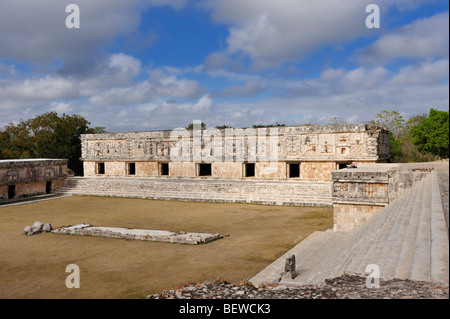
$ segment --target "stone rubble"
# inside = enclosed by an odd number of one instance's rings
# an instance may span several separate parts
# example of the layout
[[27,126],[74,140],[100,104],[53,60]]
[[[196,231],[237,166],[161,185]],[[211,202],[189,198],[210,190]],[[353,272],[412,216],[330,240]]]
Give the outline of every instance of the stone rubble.
[[170,290],[157,294],[148,295],[146,299],[449,299],[449,288],[447,285],[406,279],[392,279],[386,280],[380,279],[379,288],[366,288],[366,277],[358,274],[353,275],[345,274],[342,276],[327,280],[323,283],[317,285],[289,286],[274,284],[269,284],[258,287],[254,287],[250,282],[241,282],[237,284],[233,284],[219,279],[213,282],[207,282],[199,284],[188,284],[176,290]]
[[49,223],[44,224],[36,220],[32,226],[26,226],[24,229],[24,233],[27,235],[33,235],[38,234],[42,232],[49,232],[53,230],[52,225]]

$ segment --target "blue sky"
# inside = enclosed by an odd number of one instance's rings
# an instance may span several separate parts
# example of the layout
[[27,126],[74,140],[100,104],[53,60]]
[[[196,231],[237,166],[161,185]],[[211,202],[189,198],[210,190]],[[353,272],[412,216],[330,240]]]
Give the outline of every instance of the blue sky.
[[[431,107],[448,111],[449,103],[448,63],[449,55],[449,1],[433,0],[320,0],[127,0],[39,0],[0,0],[0,126],[49,111],[83,115],[95,126],[104,126],[110,132],[182,128],[198,118],[211,127],[224,124],[238,127],[279,122],[288,125],[327,124],[332,116],[348,123],[365,123],[383,110],[398,110],[405,118],[428,112]],[[65,24],[66,16],[65,7],[71,3],[77,4],[80,9],[80,29],[68,29]],[[380,9],[380,29],[368,29],[364,23],[368,15],[364,9],[370,4],[377,4]]]

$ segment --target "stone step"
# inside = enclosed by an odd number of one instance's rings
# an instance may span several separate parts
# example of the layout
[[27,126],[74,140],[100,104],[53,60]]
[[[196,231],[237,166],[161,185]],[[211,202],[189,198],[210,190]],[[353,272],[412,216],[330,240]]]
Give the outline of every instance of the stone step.
[[395,270],[397,266],[400,255],[403,242],[409,223],[410,214],[417,200],[420,200],[420,192],[423,191],[423,183],[417,183],[412,189],[410,198],[407,204],[402,210],[403,215],[399,219],[395,229],[391,233],[388,238],[386,243],[382,242],[378,245],[383,245],[383,250],[381,254],[381,261],[378,261],[379,263],[381,275],[386,278],[393,278],[395,274]]
[[379,238],[383,238],[383,236],[387,236],[387,240],[391,242],[395,240],[392,235],[395,232],[390,232],[405,214],[404,204],[407,204],[411,196],[408,194],[404,194],[407,196],[402,196],[388,206],[382,211],[378,212],[380,220],[380,223],[374,228],[365,226],[367,230],[364,237],[359,240],[359,244],[355,245],[355,249],[353,249],[352,255],[348,257],[349,261],[348,264],[343,267],[348,272],[364,274],[367,265],[375,263],[381,255],[383,257],[383,249],[385,245],[379,245]]
[[[307,283],[308,279],[316,269],[316,265],[320,264],[325,259],[329,258],[330,255],[333,255],[334,250],[339,243],[346,239],[349,235],[349,233],[345,231],[333,231],[329,230],[323,234],[322,238],[316,240],[316,244],[308,250],[298,253],[299,257],[296,256],[297,266],[297,277],[294,279],[285,279],[280,282],[282,284],[295,284],[299,285]],[[301,255],[305,255],[303,259]]]
[[323,266],[323,270],[311,281],[317,283],[329,278],[340,276],[345,272],[352,272],[364,273],[366,268],[364,266],[364,272],[360,272],[355,270],[351,270],[352,262],[355,266],[365,262],[362,261],[367,254],[372,249],[376,249],[375,245],[377,236],[379,236],[384,228],[387,224],[386,221],[390,216],[389,211],[397,207],[401,206],[402,199],[399,200],[384,208],[377,213],[368,223],[361,225],[358,231],[354,231],[349,241],[342,244],[340,251],[336,257],[331,257],[329,263]]
[[324,279],[333,277],[335,273],[343,273],[346,264],[352,260],[352,256],[351,252],[360,247],[359,243],[368,235],[372,234],[373,229],[377,229],[379,224],[384,222],[383,215],[384,217],[384,208],[364,224],[358,228],[351,231],[351,235],[348,240],[342,243],[336,251],[335,255],[331,256],[327,261],[318,266],[318,270],[316,274],[310,278],[311,283],[323,281]]
[[403,205],[408,199],[410,195],[410,191],[396,200],[390,205],[384,208],[364,224],[355,230],[351,231],[351,235],[348,240],[342,243],[334,255],[330,255],[327,259],[317,266],[317,270],[305,281],[306,283],[315,284],[323,281],[328,278],[332,278],[341,275],[345,272],[349,272],[346,268],[351,261],[361,255],[364,255],[370,247],[370,243],[374,243],[377,241],[370,238],[376,239],[379,234],[379,230],[386,226],[385,219],[389,217],[391,211]]
[[374,245],[375,247],[373,251],[376,254],[367,256],[357,271],[362,272],[362,267],[368,264],[377,264],[380,268],[380,273],[382,277],[391,278],[395,272],[405,240],[405,236],[410,225],[410,217],[413,208],[422,205],[422,199],[424,191],[426,190],[423,182],[420,182],[416,185],[408,192],[410,196],[402,198],[407,201],[401,208],[401,212],[397,214],[395,210],[391,210],[391,214],[396,216],[397,218],[391,221],[391,227],[386,229],[384,233],[380,234],[378,241]]
[[431,188],[431,234],[431,279],[435,282],[449,283],[449,248],[448,229],[446,225],[446,219],[444,210],[441,199],[439,182],[436,171],[432,171],[431,177],[432,181]]
[[355,273],[364,274],[367,264],[377,264],[380,268],[380,275],[384,278],[399,278],[426,281],[440,282],[448,285],[449,279],[449,244],[447,226],[439,189],[439,182],[435,171],[427,175],[361,226],[347,233],[341,239],[339,234],[332,236],[325,232],[311,240],[308,245],[303,245],[296,255],[298,275],[295,279],[283,279],[281,283],[294,285],[307,284],[316,284],[322,282],[326,279],[336,277],[346,273]]
[[[119,194],[124,193],[159,193],[174,194],[172,193],[181,194],[197,194],[208,195],[201,191],[192,192],[180,191],[175,191],[153,190],[130,190],[126,191],[106,190],[102,189],[92,190],[82,190],[78,189],[76,190],[64,190],[65,192],[78,193],[90,193],[94,192]],[[290,195],[292,196],[273,194],[269,195],[263,194],[241,194],[237,193],[235,194],[231,193],[209,192],[209,194],[219,195],[224,196],[243,196],[266,197],[271,197],[276,196],[280,198],[283,198],[288,200],[293,198],[296,199],[316,198],[320,198],[320,196],[314,196]]]
[[399,252],[392,250],[396,243],[403,242],[404,230],[402,230],[402,223],[407,219],[417,197],[420,192],[420,185],[415,185],[405,194],[398,199],[396,206],[392,205],[387,211],[386,222],[383,226],[378,235],[378,238],[374,238],[373,246],[371,248],[363,257],[361,262],[355,271],[363,271],[368,264],[377,264],[380,268],[382,275],[388,257],[398,255]]
[[422,204],[418,230],[416,240],[410,278],[414,280],[425,281],[431,281],[431,232],[431,176],[428,176],[425,182],[425,188],[422,200]]
[[215,199],[221,200],[222,199],[245,201],[265,201],[273,203],[313,203],[323,205],[330,204],[328,198],[323,198],[316,196],[288,196],[282,195],[248,194],[219,193],[209,192],[186,192],[155,190],[137,190],[119,191],[111,189],[98,189],[93,190],[88,188],[84,189],[64,188],[60,194],[101,196],[122,197],[151,198],[165,198],[169,199],[173,198],[200,199],[214,200]]
[[317,238],[322,238],[322,236],[325,232],[320,231],[316,231],[303,240],[298,244],[273,262],[255,276],[249,280],[253,285],[257,287],[262,284],[273,283],[278,283],[281,279],[281,275],[284,271],[285,263],[285,259],[293,255],[296,255],[304,249],[313,245],[317,242]]
[[[422,202],[424,198],[426,192],[423,191],[417,195],[420,200],[416,201],[411,212],[410,217],[408,223],[408,227],[405,234],[400,253],[400,257],[394,274],[395,278],[405,279],[410,278],[411,274],[411,270],[414,258],[415,249],[421,213],[422,211]],[[420,183],[425,187],[428,179],[425,177]]]

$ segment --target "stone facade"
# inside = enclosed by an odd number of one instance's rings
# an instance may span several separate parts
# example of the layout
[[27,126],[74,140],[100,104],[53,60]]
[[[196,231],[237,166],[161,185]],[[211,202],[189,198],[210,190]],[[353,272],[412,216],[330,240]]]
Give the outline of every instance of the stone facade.
[[355,162],[359,164],[385,162],[389,156],[389,137],[387,131],[378,127],[364,124],[352,125],[301,126],[237,129],[202,129],[195,122],[193,130],[178,129],[166,131],[90,134],[82,135],[82,158],[84,165],[84,178],[69,178],[66,189],[70,194],[129,197],[176,200],[255,203],[260,204],[306,206],[326,206],[332,204],[332,172]]
[[47,194],[51,193],[64,186],[67,175],[67,160],[57,159],[31,159],[27,160],[0,160],[0,201],[11,200],[18,198],[36,195]]
[[304,126],[298,126],[252,129],[218,129],[192,130],[177,129],[172,131],[163,131],[93,134],[82,135],[82,157],[85,177],[118,177],[122,176],[151,177],[192,177],[274,179],[332,180],[331,172],[353,162],[362,163],[386,162],[389,156],[388,132],[378,127],[364,124],[352,125]]
[[332,173],[333,184],[332,189],[332,194],[334,225],[334,230],[350,230],[360,225],[369,219],[374,215],[382,208],[388,205],[406,190],[410,189],[415,183],[419,181],[430,172],[432,168],[430,164],[426,163],[419,164],[378,164],[376,165],[364,164],[355,169],[353,168],[346,168]]

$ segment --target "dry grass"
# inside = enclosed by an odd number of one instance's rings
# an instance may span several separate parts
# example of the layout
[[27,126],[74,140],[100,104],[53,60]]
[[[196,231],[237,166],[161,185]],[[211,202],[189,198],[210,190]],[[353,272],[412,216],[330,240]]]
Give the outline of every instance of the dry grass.
[[[114,198],[84,197],[69,197],[47,201],[0,208],[0,298],[143,298],[149,294],[175,288],[185,282],[198,282],[220,278],[233,282],[249,279],[301,240],[316,230],[324,230],[332,227],[332,208],[265,206],[260,205],[180,202]],[[31,236],[24,235],[23,230],[26,225],[31,225],[36,219],[44,223],[50,222],[55,227],[86,222],[98,226],[108,226],[176,231],[184,231],[229,234],[230,236],[211,243],[197,246],[82,236],[74,236],[48,233]],[[65,272],[66,265],[73,263],[79,265],[81,288],[66,289],[65,280],[69,274]]]

